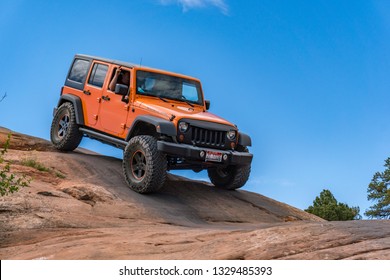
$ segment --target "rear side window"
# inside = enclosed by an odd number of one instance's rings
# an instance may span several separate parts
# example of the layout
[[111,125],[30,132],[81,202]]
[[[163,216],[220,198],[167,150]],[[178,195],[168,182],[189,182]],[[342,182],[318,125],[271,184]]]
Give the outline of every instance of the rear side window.
[[89,61],[87,60],[80,59],[76,59],[73,64],[72,68],[68,77],[69,80],[79,83],[83,83],[88,72],[89,68]]
[[92,72],[89,79],[88,83],[90,84],[101,88],[102,87],[107,73],[108,67],[107,65],[100,64],[96,63],[93,67]]

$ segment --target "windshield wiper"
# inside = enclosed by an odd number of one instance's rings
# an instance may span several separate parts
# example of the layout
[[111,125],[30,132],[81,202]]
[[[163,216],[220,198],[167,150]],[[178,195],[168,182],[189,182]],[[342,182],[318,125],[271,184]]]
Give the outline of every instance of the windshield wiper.
[[147,92],[136,92],[141,95],[154,97],[158,98],[164,102],[169,103],[169,99],[179,101],[185,102],[187,104],[192,107],[196,107],[194,105],[183,96],[182,96],[179,98],[169,98],[167,99],[164,95],[164,97]]
[[138,92],[138,94],[146,96],[154,97],[158,98],[163,101],[167,103],[168,103],[170,102],[166,99],[160,96],[147,92]]
[[168,103],[170,102],[166,99],[160,96],[158,96],[159,99],[167,103]]
[[180,96],[182,97],[179,99],[175,99],[178,100],[182,101],[186,103],[192,107],[194,107],[194,105],[187,100],[184,96]]

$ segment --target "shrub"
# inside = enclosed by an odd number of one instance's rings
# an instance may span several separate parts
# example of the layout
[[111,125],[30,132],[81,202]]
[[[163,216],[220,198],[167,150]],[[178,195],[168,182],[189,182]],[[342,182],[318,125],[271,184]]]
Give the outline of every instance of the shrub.
[[4,156],[7,152],[10,144],[11,135],[9,134],[3,148],[0,152],[0,164],[5,165],[0,168],[0,196],[4,196],[18,191],[22,187],[26,187],[30,185],[31,180],[24,175],[20,177],[16,176],[15,174],[11,173],[11,164],[5,161]]

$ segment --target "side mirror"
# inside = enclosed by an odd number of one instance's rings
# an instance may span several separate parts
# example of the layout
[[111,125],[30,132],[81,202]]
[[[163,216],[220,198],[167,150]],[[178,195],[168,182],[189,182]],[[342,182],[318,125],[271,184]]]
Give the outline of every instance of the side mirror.
[[118,94],[124,96],[128,94],[129,88],[128,86],[121,84],[116,84],[115,90],[115,94]]
[[205,100],[206,110],[209,110],[210,106],[210,101],[209,100]]

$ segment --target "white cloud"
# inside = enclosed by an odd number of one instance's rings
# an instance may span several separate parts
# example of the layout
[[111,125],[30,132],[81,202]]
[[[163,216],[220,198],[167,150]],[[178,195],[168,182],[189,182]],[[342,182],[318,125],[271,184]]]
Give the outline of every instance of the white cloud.
[[175,3],[180,5],[181,6],[182,6],[184,12],[185,12],[191,9],[198,8],[204,8],[206,7],[213,6],[219,9],[223,14],[227,15],[228,13],[228,7],[224,0],[159,0],[161,4],[166,5],[175,4]]

